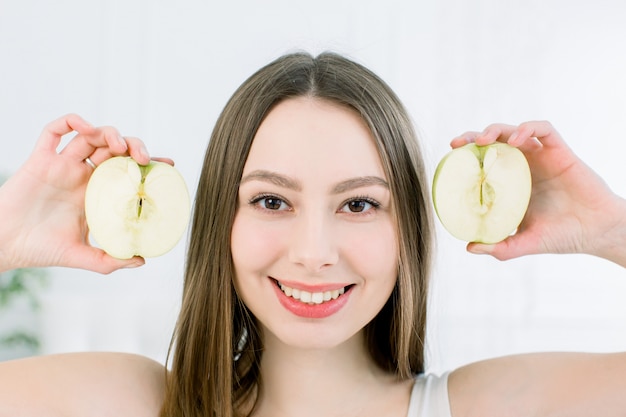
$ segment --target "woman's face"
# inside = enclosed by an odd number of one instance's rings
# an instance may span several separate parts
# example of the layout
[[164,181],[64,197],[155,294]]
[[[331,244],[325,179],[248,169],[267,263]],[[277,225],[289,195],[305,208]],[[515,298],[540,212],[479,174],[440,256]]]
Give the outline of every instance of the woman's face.
[[378,313],[392,292],[396,280],[398,255],[394,218],[392,214],[390,191],[374,141],[367,126],[355,111],[324,100],[304,97],[283,101],[269,113],[257,132],[244,168],[238,198],[238,209],[233,226],[231,243],[235,269],[237,292],[265,329],[283,343],[293,346],[312,348],[333,347],[354,336]]

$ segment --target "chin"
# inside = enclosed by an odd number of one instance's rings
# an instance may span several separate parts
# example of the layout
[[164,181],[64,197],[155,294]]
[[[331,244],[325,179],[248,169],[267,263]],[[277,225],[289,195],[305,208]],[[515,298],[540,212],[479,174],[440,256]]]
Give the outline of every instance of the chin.
[[276,331],[266,328],[264,330],[266,343],[272,341],[293,349],[308,350],[325,350],[337,348],[349,341],[353,341],[358,337],[362,337],[362,329],[355,332],[345,329],[338,328],[337,326],[322,326],[318,323],[300,323],[293,326],[276,329]]

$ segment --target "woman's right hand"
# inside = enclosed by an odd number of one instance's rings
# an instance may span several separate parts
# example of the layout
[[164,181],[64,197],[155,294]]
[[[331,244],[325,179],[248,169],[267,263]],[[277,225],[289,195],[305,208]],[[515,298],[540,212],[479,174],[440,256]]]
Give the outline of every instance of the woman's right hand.
[[455,148],[469,142],[485,145],[497,141],[507,142],[523,151],[528,161],[532,175],[533,187],[528,211],[516,234],[499,243],[492,245],[469,243],[468,250],[473,253],[489,254],[499,259],[504,260],[530,254],[543,253],[583,253],[600,256],[626,267],[626,201],[613,193],[601,178],[578,157],[573,152],[549,122],[525,122],[518,126],[499,124],[490,125],[482,132],[468,132],[454,139],[450,145]]
[[[122,137],[116,129],[111,127],[94,127],[78,115],[69,114],[52,122],[45,127],[31,155],[15,174],[0,187],[0,271],[24,267],[63,266],[90,270],[102,273],[109,273],[118,269],[143,265],[145,261],[139,257],[126,260],[115,259],[101,250],[90,245],[84,210],[84,197],[86,186],[93,168],[84,161],[87,157],[97,165],[112,156],[129,155],[142,164],[149,164],[150,158],[142,142],[138,138]],[[62,136],[72,132],[77,133],[61,151],[57,151]]]

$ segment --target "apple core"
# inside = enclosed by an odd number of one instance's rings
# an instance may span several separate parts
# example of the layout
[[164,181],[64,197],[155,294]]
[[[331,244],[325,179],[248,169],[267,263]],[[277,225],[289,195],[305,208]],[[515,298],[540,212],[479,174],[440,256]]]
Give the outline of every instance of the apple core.
[[184,179],[175,168],[165,163],[153,161],[144,166],[140,165],[130,157],[115,157],[107,160],[97,167],[94,171],[88,183],[85,195],[85,213],[88,226],[93,239],[105,252],[117,258],[126,259],[136,256],[155,257],[162,255],[172,249],[182,237],[187,228],[190,216],[190,198]]
[[531,191],[531,173],[525,157],[520,150],[505,143],[497,142],[486,146],[481,146],[471,143],[451,151],[441,161],[435,171],[432,191],[435,210],[444,228],[453,236],[466,242],[496,243],[505,239],[515,231],[523,219],[529,203]]

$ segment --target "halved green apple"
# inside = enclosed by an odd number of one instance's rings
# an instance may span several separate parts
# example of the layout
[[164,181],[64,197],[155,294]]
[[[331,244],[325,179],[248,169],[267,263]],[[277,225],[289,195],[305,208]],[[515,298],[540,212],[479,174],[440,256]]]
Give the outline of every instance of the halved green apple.
[[105,161],[94,170],[87,186],[85,196],[85,214],[90,233],[97,244],[106,252],[112,256],[121,259],[127,259],[134,256],[155,257],[165,254],[177,244],[186,231],[190,216],[190,197],[185,181],[179,172],[172,166],[163,162],[151,161],[148,165],[142,166],[129,157],[114,157]]
[[496,142],[489,145],[481,146],[471,143],[455,149],[448,153],[437,166],[434,177],[432,190],[434,207],[441,222],[447,231],[456,238],[467,242],[496,243],[505,239],[515,231],[523,219],[529,204],[532,185],[530,171],[527,160],[520,150],[505,143]]

